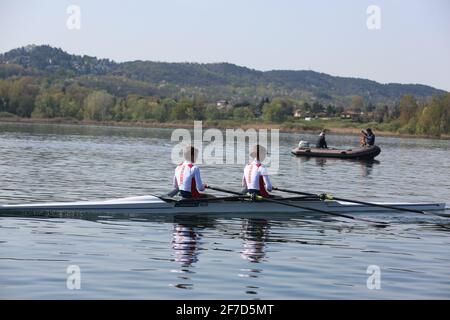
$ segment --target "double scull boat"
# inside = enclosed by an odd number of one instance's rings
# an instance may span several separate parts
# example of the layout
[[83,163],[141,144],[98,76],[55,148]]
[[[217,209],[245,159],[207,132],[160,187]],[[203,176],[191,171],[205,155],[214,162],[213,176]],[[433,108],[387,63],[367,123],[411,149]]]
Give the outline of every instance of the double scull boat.
[[[275,198],[278,202],[282,201],[287,204],[299,205],[303,208],[295,207],[274,202],[256,201],[243,197],[228,197],[194,200],[182,200],[148,195],[142,196],[96,201],[62,202],[0,205],[0,214],[16,213],[78,213],[136,215],[168,215],[191,214],[249,214],[253,215],[282,214],[310,215],[315,213],[308,208],[344,214],[349,213],[353,215],[375,213],[387,213],[395,211],[396,215],[402,212],[386,208],[333,200],[323,200],[307,197]],[[446,211],[446,203],[381,203],[391,207],[423,211]]]

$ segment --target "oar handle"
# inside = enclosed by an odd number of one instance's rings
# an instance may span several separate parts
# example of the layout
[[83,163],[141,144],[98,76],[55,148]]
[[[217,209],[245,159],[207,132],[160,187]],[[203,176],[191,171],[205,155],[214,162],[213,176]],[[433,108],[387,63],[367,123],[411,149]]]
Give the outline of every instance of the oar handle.
[[324,194],[316,194],[304,192],[296,191],[291,190],[277,187],[273,187],[273,190],[276,190],[288,193],[297,194],[301,195],[312,196],[317,197],[322,200],[335,200],[334,196],[333,196],[330,194],[322,193]]

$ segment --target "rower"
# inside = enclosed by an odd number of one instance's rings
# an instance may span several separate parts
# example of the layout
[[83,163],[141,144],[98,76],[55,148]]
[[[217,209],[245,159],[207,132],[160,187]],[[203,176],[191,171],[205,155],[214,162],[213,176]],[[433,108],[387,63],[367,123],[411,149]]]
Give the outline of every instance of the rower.
[[367,130],[367,132],[364,132],[364,130],[361,131],[364,137],[364,146],[373,146],[375,143],[375,136],[373,132],[369,127]]
[[268,192],[272,191],[272,185],[270,181],[266,167],[261,163],[266,157],[266,150],[263,146],[257,145],[252,148],[250,153],[250,157],[254,160],[245,166],[242,182],[242,186],[246,188],[247,192],[253,195],[257,195],[268,198],[270,196]]
[[[180,196],[184,198],[200,198],[206,195],[199,193],[199,191],[204,191],[208,184],[203,184],[201,179],[200,170],[194,163],[196,161],[198,154],[198,150],[192,146],[188,146],[184,149],[183,154],[185,161],[176,167],[173,181],[173,185],[175,193],[179,193]],[[174,194],[171,192],[172,196]]]

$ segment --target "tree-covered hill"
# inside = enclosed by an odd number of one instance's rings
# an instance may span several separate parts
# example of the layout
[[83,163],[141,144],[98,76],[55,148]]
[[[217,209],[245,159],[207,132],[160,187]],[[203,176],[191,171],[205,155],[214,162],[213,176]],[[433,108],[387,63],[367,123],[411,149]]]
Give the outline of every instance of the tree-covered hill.
[[[226,63],[201,64],[197,63],[175,63],[144,61],[136,61],[120,63],[88,56],[71,55],[60,49],[44,45],[40,46],[31,46],[15,49],[0,55],[0,77],[5,78],[17,75],[45,76],[60,78],[89,76],[106,77],[105,81],[111,84],[116,77],[118,84],[126,79],[132,80],[128,86],[132,92],[141,92],[144,82],[149,87],[148,92],[163,96],[178,96],[181,90],[191,96],[199,96],[207,100],[226,99],[236,101],[244,100],[257,101],[262,98],[287,97],[304,101],[318,101],[322,103],[346,106],[350,104],[352,97],[361,96],[366,103],[397,103],[403,95],[410,94],[420,99],[444,92],[428,86],[413,84],[382,84],[366,79],[338,77],[312,71],[277,70],[264,72]],[[102,82],[102,78],[96,78],[96,84]],[[123,95],[119,91],[109,93]],[[109,90],[113,90],[113,86],[109,85]]]
[[98,59],[94,57],[73,55],[69,54],[58,48],[55,48],[45,45],[40,46],[30,45],[25,47],[14,49],[1,55],[0,56],[0,63],[14,64],[19,65],[27,69],[35,69],[44,73],[65,72],[69,74],[80,75],[102,75],[113,71],[116,64],[110,60],[104,59]]
[[300,71],[280,70],[263,72],[227,63],[202,64],[196,63],[176,63],[141,61],[118,63],[106,59],[68,54],[62,50],[48,46],[29,46],[9,51],[0,55],[0,118],[8,117],[58,118],[97,121],[128,121],[189,122],[193,120],[205,120],[215,123],[222,121],[240,124],[244,122],[282,123],[295,126],[301,124],[300,118],[321,118],[364,123],[370,122],[379,129],[436,136],[450,133],[450,94],[428,86],[411,84],[381,84],[367,79],[337,77],[312,71]]

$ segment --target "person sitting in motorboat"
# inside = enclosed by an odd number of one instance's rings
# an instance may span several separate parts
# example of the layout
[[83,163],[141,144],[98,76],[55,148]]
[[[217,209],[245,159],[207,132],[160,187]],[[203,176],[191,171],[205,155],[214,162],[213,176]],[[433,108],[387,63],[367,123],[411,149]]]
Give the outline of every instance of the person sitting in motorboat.
[[194,163],[196,161],[198,154],[198,149],[192,146],[188,146],[183,150],[184,162],[176,167],[175,172],[173,179],[173,184],[174,190],[171,195],[178,193],[181,197],[186,198],[199,198],[207,196],[198,191],[204,191],[208,184],[203,184],[201,177],[200,170]]
[[371,128],[368,128],[366,133],[364,130],[361,131],[364,137],[364,145],[362,146],[373,146],[375,143],[375,136]]
[[267,169],[262,163],[266,156],[267,152],[265,148],[261,145],[257,145],[252,147],[252,149],[249,156],[253,159],[251,163],[247,164],[244,169],[244,172],[242,181],[242,185],[246,190],[249,193],[253,195],[258,195],[264,197],[270,197],[268,192],[272,191],[273,186],[272,185],[269,178]]
[[320,134],[319,133],[319,138],[316,145],[317,148],[328,148],[327,145],[325,135],[325,130],[322,130]]

